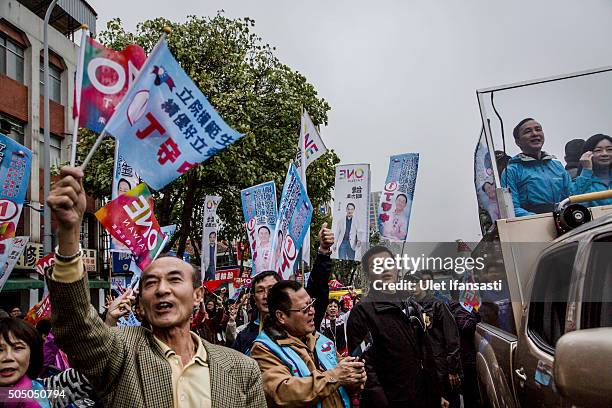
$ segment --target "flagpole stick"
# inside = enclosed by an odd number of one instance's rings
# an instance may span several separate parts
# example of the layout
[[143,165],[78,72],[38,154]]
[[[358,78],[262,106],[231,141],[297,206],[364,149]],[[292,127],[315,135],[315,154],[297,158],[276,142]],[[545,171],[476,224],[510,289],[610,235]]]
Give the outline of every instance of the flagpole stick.
[[84,171],[95,152],[98,148],[103,140],[106,136],[107,135],[105,130],[104,129],[100,135],[99,135],[90,151],[80,167]]
[[71,168],[75,166],[77,149],[77,140],[80,116],[80,106],[82,86],[84,56],[86,45],[86,40],[88,36],[88,25],[82,23],[81,27],[82,31],[81,42],[79,53],[79,58],[77,68],[75,86],[74,103],[76,106],[77,115],[74,119],[70,164]]

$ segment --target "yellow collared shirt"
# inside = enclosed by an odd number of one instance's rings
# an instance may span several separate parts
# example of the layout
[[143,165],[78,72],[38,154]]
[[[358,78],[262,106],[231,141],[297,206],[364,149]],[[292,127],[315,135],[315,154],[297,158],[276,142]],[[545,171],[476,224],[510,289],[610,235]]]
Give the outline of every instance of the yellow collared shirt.
[[197,350],[195,355],[187,365],[183,366],[181,359],[177,354],[164,343],[158,339],[154,337],[161,348],[164,356],[170,364],[172,372],[172,387],[174,407],[190,407],[188,408],[203,407],[207,408],[211,407],[211,391],[210,370],[207,361],[207,354],[205,349],[199,336],[192,332],[189,333],[197,344]]

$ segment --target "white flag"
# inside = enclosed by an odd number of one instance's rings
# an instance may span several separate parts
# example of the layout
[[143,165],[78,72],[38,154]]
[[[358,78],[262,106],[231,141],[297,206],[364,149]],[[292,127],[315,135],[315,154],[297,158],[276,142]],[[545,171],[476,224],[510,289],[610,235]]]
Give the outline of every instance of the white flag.
[[[303,110],[301,120],[299,142],[298,151],[296,156],[295,165],[305,189],[307,188],[306,169],[309,165],[325,153],[327,149],[322,140],[319,133],[306,110]],[[310,229],[309,227],[302,248],[302,260],[309,264],[310,256]]]

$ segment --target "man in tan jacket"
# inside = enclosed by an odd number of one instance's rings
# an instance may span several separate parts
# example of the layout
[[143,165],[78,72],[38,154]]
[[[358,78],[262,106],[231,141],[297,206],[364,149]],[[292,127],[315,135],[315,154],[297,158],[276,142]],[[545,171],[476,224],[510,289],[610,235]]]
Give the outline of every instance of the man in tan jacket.
[[264,324],[264,329],[256,339],[252,351],[252,356],[258,363],[262,373],[265,392],[269,407],[310,407],[315,405],[322,408],[341,407],[350,408],[350,392],[362,387],[366,379],[364,364],[351,356],[340,361],[333,342],[319,333],[315,332],[313,300],[297,281],[280,281],[272,287],[268,295],[269,315]]
[[57,344],[66,352],[73,367],[87,376],[107,407],[143,408],[148,407],[202,407],[223,408],[227,407],[262,408],[266,405],[260,374],[256,363],[251,359],[233,350],[208,343],[189,330],[192,308],[200,302],[202,295],[200,271],[178,258],[168,257],[157,259],[143,271],[140,282],[140,308],[152,330],[143,327],[113,328],[106,326],[90,303],[88,280],[83,266],[79,241],[81,224],[85,207],[85,195],[82,184],[83,172],[79,169],[65,166],[62,170],[62,177],[53,187],[47,201],[57,222],[58,247],[55,252],[55,265],[47,278],[52,312],[52,322]]

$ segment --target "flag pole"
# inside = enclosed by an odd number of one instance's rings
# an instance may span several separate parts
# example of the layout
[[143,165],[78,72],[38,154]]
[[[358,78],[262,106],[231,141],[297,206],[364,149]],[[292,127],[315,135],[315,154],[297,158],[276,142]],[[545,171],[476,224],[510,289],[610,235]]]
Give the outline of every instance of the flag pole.
[[75,167],[77,148],[77,140],[80,116],[80,106],[82,86],[83,70],[84,56],[88,34],[89,32],[88,25],[82,23],[81,28],[82,32],[76,76],[74,100],[76,115],[73,119],[74,121],[72,137],[72,144],[71,151],[70,166]]
[[[93,156],[93,155],[100,145],[102,141],[107,135],[106,129],[105,127],[96,140],[92,148],[83,162],[80,169],[84,170]],[[163,29],[164,33],[161,35],[160,39],[151,52],[150,56],[154,53],[158,46],[162,41],[166,39],[167,34],[171,33],[172,31],[171,27],[165,26]],[[116,109],[118,109],[125,101],[125,96],[119,104]],[[141,69],[136,78],[135,82],[142,73],[143,70]]]

